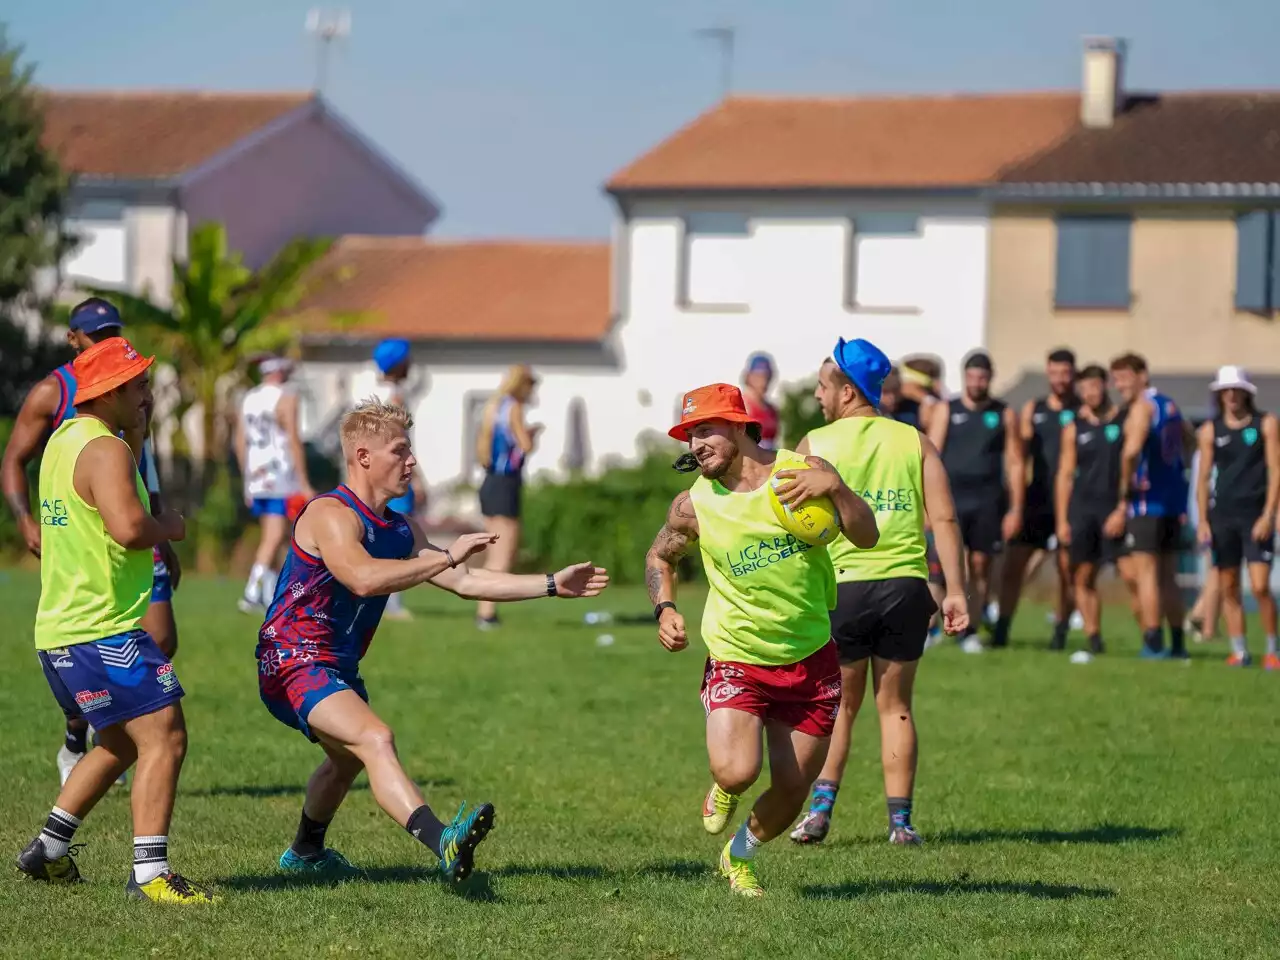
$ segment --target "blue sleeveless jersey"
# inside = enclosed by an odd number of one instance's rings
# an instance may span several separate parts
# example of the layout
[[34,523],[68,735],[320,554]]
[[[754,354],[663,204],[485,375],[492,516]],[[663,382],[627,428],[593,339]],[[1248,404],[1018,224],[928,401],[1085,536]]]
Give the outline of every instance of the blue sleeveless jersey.
[[1130,516],[1178,517],[1186,512],[1189,492],[1183,455],[1183,418],[1177,405],[1168,397],[1154,390],[1149,390],[1146,397],[1154,409],[1149,432],[1137,464],[1131,487]]
[[[260,631],[256,657],[260,660],[274,652],[274,660],[283,666],[287,660],[329,666],[354,673],[368,648],[383,613],[388,597],[359,597],[333,577],[321,560],[303,551],[292,538],[277,582],[276,590]],[[344,484],[318,498],[336,499],[356,512],[364,526],[364,547],[372,557],[380,559],[407,559],[413,551],[414,535],[403,515],[387,509],[385,518],[379,517]]]
[[69,362],[53,370],[52,375],[59,384],[60,392],[60,401],[52,423],[50,433],[57,430],[65,420],[72,418],[76,415],[74,403],[77,387],[77,380],[71,363]]
[[515,475],[521,473],[524,460],[524,453],[510,424],[510,417],[513,400],[506,396],[500,403],[494,415],[490,453],[490,465],[489,472],[500,475]]

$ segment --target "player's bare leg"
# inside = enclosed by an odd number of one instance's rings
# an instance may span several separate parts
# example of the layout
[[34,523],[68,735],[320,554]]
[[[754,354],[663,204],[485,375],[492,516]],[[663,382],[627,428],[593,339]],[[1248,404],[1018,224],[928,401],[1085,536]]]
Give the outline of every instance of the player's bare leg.
[[809,809],[802,820],[790,834],[790,838],[797,843],[820,843],[828,834],[832,814],[848,759],[854,723],[864,700],[871,657],[841,665],[842,687],[841,701],[825,762],[817,779],[813,784]]
[[462,809],[448,826],[438,818],[427,804],[416,784],[408,777],[399,761],[392,731],[353,690],[342,690],[320,701],[307,716],[307,724],[321,741],[332,759],[335,751],[352,755],[366,770],[375,800],[388,815],[440,858],[442,871],[448,880],[461,881],[471,874],[474,850],[493,826],[495,812],[490,804],[481,804],[464,817]]
[[1245,616],[1242,604],[1240,567],[1219,569],[1219,578],[1222,614],[1232,651],[1226,662],[1230,666],[1242,667],[1252,664],[1252,659],[1247,649]]
[[284,870],[341,874],[353,872],[354,868],[343,855],[325,845],[326,832],[355,779],[364,768],[363,763],[347,749],[320,741],[327,756],[309,779],[297,834],[293,843],[280,857],[279,864]]
[[889,820],[889,839],[891,843],[912,845],[922,843],[911,822],[912,803],[918,756],[918,740],[912,707],[913,691],[918,661],[901,662],[872,657],[872,677],[881,735],[881,755]]
[[175,656],[178,646],[178,632],[171,602],[151,602],[138,627],[150,635],[165,656],[171,659]]
[[[507,517],[485,517],[485,526],[487,531],[496,534],[499,538],[485,550],[486,569],[495,572],[511,572],[519,545],[521,525],[518,519]],[[480,601],[477,605],[477,625],[484,629],[491,629],[498,624],[497,605],[490,601]]]
[[[1010,626],[1018,606],[1025,579],[1035,574],[1029,571],[1029,566],[1038,550],[1029,544],[1011,543],[1007,547],[1003,557],[998,590],[999,617],[993,632],[992,645],[996,647],[1007,646]],[[975,561],[981,555],[974,555]]]
[[1177,579],[1178,554],[1173,553],[1159,554],[1157,566],[1159,582],[1160,615],[1168,625],[1170,634],[1170,656],[1176,658],[1185,659],[1189,657],[1185,647],[1185,629],[1186,607]]
[[260,539],[255,553],[253,565],[239,605],[241,610],[247,612],[260,612],[261,608],[270,605],[274,593],[278,558],[288,536],[289,526],[286,516],[274,514],[265,514],[260,519]]
[[962,647],[966,653],[980,653],[984,649],[977,635],[978,625],[983,624],[990,591],[990,578],[993,562],[992,555],[968,550],[967,554],[970,589],[969,598],[970,625],[969,635],[961,639]]
[[741,710],[726,708],[712,711],[707,719],[706,735],[709,766],[713,782],[705,798],[702,812],[704,829],[713,834],[722,833],[736,809],[742,794],[758,779],[763,763],[762,737],[763,724],[759,717]]
[[1280,670],[1280,653],[1277,636],[1277,606],[1270,587],[1270,578],[1271,568],[1269,563],[1250,563],[1248,569],[1251,591],[1258,607],[1259,617],[1265,636],[1265,651],[1262,667],[1267,670]]
[[1105,651],[1101,633],[1101,605],[1097,587],[1098,566],[1093,563],[1081,563],[1073,570],[1075,603],[1081,614],[1091,654],[1099,654]]

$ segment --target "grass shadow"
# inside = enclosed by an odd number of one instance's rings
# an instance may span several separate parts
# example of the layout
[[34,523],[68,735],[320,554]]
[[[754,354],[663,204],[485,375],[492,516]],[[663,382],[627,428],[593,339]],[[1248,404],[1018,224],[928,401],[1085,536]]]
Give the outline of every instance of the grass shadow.
[[[180,790],[181,795],[193,797],[245,797],[260,799],[287,796],[304,796],[306,791],[306,784],[244,785],[223,785],[193,790]],[[456,781],[450,778],[415,780],[420,789],[425,791],[435,788],[456,786]],[[366,791],[370,789],[366,779],[361,779],[350,787],[351,792]]]
[[716,872],[714,867],[709,863],[697,861],[671,861],[646,864],[633,872],[639,875],[682,880],[700,880],[712,875]]
[[997,894],[1016,895],[1047,900],[1061,900],[1077,898],[1108,899],[1116,896],[1112,889],[1050,884],[1035,882],[1024,883],[996,881],[975,882],[959,878],[953,881],[926,881],[892,880],[857,882],[834,885],[805,886],[801,890],[802,896],[811,899],[857,899],[884,894],[904,893],[937,896],[984,894]]
[[1052,845],[1057,844],[1089,844],[1108,845],[1135,842],[1153,842],[1177,836],[1179,831],[1174,828],[1161,828],[1103,823],[1093,827],[1075,830],[1035,829],[1000,830],[950,831],[931,836],[930,840],[939,844],[964,845],[1008,841]]
[[311,887],[334,887],[353,882],[392,883],[410,883],[439,882],[439,874],[435,869],[418,866],[372,868],[350,876],[342,876],[307,873],[278,872],[263,874],[242,874],[219,879],[213,884],[221,889],[245,892],[266,892]]
[[527,864],[512,864],[489,871],[494,878],[534,877],[573,881],[584,880],[603,880],[610,876],[611,872],[597,866],[585,865]]

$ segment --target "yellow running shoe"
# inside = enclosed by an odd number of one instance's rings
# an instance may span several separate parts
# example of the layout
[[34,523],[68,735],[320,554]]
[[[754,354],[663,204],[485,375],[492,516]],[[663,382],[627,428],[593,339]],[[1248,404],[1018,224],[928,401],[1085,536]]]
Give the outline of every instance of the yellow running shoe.
[[736,809],[740,797],[723,791],[718,784],[713,783],[704,800],[702,815],[704,829],[710,834],[717,835],[723,832]]
[[170,871],[144,884],[138,884],[131,874],[126,887],[126,894],[132,899],[184,905],[195,904],[215,904],[221,902],[221,898],[214,895],[201,886],[190,881],[180,875]]
[[760,897],[764,895],[764,891],[756,877],[752,860],[735,858],[730,851],[732,839],[724,846],[719,863],[720,873],[730,881],[730,888],[733,893],[746,897]]

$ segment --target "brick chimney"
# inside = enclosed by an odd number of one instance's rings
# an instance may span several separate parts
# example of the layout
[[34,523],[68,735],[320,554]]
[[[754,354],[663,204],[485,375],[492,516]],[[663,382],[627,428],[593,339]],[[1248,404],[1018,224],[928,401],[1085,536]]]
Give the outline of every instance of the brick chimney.
[[1125,52],[1125,40],[1108,37],[1086,37],[1084,44],[1081,98],[1081,123],[1088,128],[1110,128],[1124,103],[1123,82],[1123,64]]

